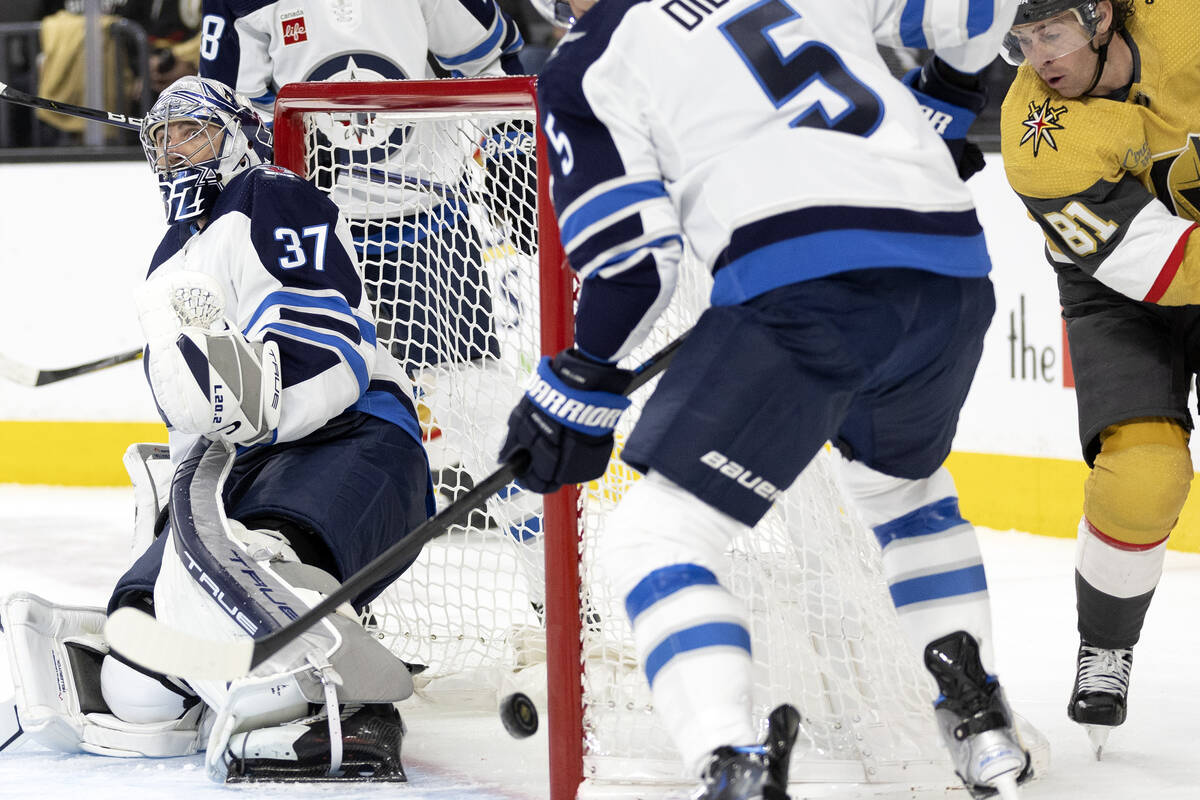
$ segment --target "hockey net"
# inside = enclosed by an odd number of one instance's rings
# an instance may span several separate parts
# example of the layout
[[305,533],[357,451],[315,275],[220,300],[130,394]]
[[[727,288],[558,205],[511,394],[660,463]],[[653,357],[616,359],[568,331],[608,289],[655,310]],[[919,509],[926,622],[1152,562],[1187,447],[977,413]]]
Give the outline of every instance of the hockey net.
[[[532,77],[346,84],[298,84],[284,87],[275,110],[276,161],[328,190],[354,225],[368,291],[380,314],[380,335],[411,368],[440,506],[494,469],[507,418],[540,356],[570,345],[574,283],[564,263],[550,207]],[[620,601],[609,595],[593,567],[593,550],[607,515],[637,475],[616,458],[602,480],[543,499],[512,486],[426,547],[418,561],[372,606],[368,622],[402,659],[427,667],[417,678],[422,693],[456,702],[490,702],[515,688],[528,692],[549,713],[551,796],[656,796],[693,785],[656,718]],[[941,796],[957,784],[935,731],[931,707],[932,683],[903,638],[880,571],[878,548],[872,535],[847,511],[824,452],[819,456],[758,527],[732,544],[721,581],[751,608],[755,669],[754,709],[760,722],[778,702],[791,701],[804,715],[792,769],[793,797],[845,796],[855,784],[880,797],[890,787],[905,797]],[[647,342],[628,359],[633,366],[689,328],[708,301],[709,279],[696,264],[688,264],[675,298]],[[639,390],[617,433],[618,449],[653,387]],[[410,324],[392,307],[416,296],[420,319]],[[437,329],[414,354],[413,326]]]

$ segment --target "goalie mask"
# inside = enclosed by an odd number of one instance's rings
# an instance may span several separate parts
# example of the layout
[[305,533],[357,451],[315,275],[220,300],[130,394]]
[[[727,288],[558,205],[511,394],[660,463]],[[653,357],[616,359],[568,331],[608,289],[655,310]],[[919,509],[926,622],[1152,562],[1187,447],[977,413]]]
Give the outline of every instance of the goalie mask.
[[168,223],[199,220],[210,212],[221,190],[238,174],[271,158],[271,135],[250,105],[224,85],[212,80],[191,76],[179,79],[165,90],[142,120],[140,140],[152,168],[158,177]]

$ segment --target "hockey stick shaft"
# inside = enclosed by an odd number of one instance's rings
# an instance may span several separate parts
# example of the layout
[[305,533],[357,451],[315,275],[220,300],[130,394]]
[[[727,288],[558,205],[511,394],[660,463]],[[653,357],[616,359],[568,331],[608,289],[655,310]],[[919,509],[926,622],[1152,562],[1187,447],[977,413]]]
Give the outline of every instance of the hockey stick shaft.
[[[115,610],[106,621],[105,633],[110,646],[131,660],[155,671],[187,679],[202,678],[232,680],[245,675],[350,600],[416,558],[427,543],[466,518],[482,503],[513,480],[526,466],[529,454],[521,453],[455,500],[439,514],[427,520],[342,583],[339,587],[310,609],[282,627],[260,638],[213,642],[167,626],[139,610],[127,607]],[[686,337],[686,332],[641,364],[625,393],[631,393],[665,370]],[[172,500],[172,515],[177,511]]]
[[[443,533],[450,527],[461,522],[484,501],[510,483],[528,465],[528,454],[521,453],[476,484],[474,488],[459,497],[439,514],[427,520],[340,585],[337,589],[291,623],[255,641],[250,666],[254,668],[338,607],[387,576],[396,569],[416,557],[427,543]],[[634,377],[624,394],[630,394],[665,370],[686,338],[686,331],[637,367]]]
[[14,699],[10,698],[0,700],[0,751],[16,746],[23,740],[23,731]]
[[143,351],[139,348],[70,367],[50,370],[41,369],[21,363],[0,355],[0,377],[19,384],[32,387],[42,386],[136,360],[142,357]]
[[111,112],[59,102],[51,99],[33,95],[15,89],[0,81],[0,99],[30,107],[44,109],[71,116],[98,121],[128,130],[139,131],[142,119]]

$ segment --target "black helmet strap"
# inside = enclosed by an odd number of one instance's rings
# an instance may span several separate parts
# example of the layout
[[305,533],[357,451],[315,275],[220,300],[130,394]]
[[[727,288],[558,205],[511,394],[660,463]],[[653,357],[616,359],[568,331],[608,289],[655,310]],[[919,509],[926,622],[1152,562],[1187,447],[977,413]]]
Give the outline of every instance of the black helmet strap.
[[1114,32],[1110,31],[1108,36],[1104,43],[1098,46],[1088,45],[1098,56],[1097,63],[1092,81],[1086,90],[1082,93],[1084,96],[1089,95],[1097,86],[1101,78],[1106,63],[1108,48]]

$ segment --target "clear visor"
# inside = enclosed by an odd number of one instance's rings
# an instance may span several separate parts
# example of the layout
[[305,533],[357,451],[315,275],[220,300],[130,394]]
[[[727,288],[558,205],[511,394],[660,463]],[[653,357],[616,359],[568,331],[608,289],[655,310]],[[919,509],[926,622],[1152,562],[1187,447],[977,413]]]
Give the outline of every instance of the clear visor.
[[154,169],[160,173],[167,174],[218,159],[224,130],[216,124],[202,122],[192,118],[166,120],[148,128],[143,135],[143,145]]
[[1096,32],[1084,23],[1077,10],[1071,9],[1051,18],[1028,24],[1013,27],[1003,39],[1003,56],[1008,63],[1018,67],[1027,61],[1035,64],[1044,63],[1066,56],[1090,44]]

